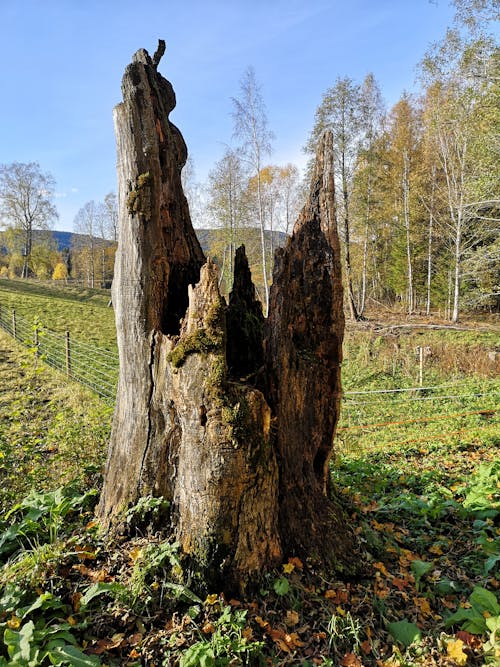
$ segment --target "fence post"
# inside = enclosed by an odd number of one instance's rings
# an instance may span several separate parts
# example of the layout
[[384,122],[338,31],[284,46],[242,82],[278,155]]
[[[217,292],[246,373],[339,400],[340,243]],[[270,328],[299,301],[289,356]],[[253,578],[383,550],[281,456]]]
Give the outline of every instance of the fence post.
[[15,340],[16,338],[17,340],[17,332],[16,313],[14,309],[12,312],[12,334]]
[[423,386],[423,376],[424,356],[424,348],[423,346],[419,346],[419,386]]
[[35,352],[36,356],[39,356],[39,332],[38,327],[35,327],[34,332],[34,342]]
[[71,375],[71,361],[70,338],[70,332],[66,330],[65,337],[65,346],[66,368],[66,373],[68,377]]

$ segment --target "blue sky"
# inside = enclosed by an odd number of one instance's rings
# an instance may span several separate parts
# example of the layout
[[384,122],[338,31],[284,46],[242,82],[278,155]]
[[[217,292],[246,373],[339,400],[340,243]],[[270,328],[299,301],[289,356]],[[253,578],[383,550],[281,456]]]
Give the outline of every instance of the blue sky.
[[232,139],[231,97],[238,97],[240,80],[247,66],[253,66],[265,100],[270,128],[276,135],[271,162],[305,164],[302,151],[323,93],[342,75],[361,81],[369,71],[375,73],[388,107],[395,103],[404,90],[415,90],[416,66],[430,43],[442,37],[454,14],[447,0],[204,0],[0,0],[0,163],[36,161],[57,180],[58,229],[72,230],[75,214],[88,200],[101,200],[108,191],[116,190],[116,157],[111,108],[121,100],[120,78],[133,53],[142,46],[154,53],[159,36],[167,41],[167,51],[158,69],[173,83],[178,103],[171,117],[181,130],[194,161],[197,180],[202,181]]

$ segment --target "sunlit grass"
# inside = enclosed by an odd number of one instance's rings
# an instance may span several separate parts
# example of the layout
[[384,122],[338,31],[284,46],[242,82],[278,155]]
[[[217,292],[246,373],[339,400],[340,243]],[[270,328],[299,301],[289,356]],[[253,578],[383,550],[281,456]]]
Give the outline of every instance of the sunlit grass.
[[92,290],[88,288],[50,284],[19,280],[0,279],[0,307],[10,312],[15,309],[17,315],[30,322],[38,321],[43,327],[61,334],[69,330],[73,338],[110,349],[116,349],[116,334],[113,308],[109,307],[110,293],[105,290]]
[[47,490],[76,479],[83,480],[88,476],[98,475],[102,465],[108,440],[112,413],[112,409],[92,393],[73,382],[68,382],[65,376],[37,363],[33,355],[13,341],[6,333],[0,330],[0,430],[0,511],[6,511],[10,505],[33,488]]

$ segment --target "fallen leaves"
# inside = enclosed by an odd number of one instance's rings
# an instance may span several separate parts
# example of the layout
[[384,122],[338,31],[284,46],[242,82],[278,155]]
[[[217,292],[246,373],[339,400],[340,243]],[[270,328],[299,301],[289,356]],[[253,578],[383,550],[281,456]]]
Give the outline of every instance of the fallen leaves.
[[14,614],[13,614],[10,619],[6,622],[7,627],[11,629],[12,630],[16,630],[20,627],[21,623],[21,619],[19,618]]
[[324,596],[327,600],[331,600],[335,605],[341,605],[347,603],[349,599],[349,591],[344,588],[339,588],[335,589],[327,589],[324,594]]
[[474,649],[478,649],[482,646],[482,642],[480,638],[476,635],[474,635],[464,630],[460,630],[456,632],[457,639],[459,639],[465,644],[470,647]]
[[[196,642],[213,647],[222,635],[225,641],[236,636],[240,649],[255,641],[262,646],[263,664],[356,667],[394,667],[411,664],[417,667],[465,667],[481,664],[489,637],[446,627],[444,620],[453,611],[470,609],[468,588],[472,576],[463,563],[473,560],[480,551],[476,540],[479,534],[470,518],[464,519],[452,508],[439,515],[439,499],[427,502],[422,490],[425,481],[416,474],[405,476],[404,492],[397,494],[397,488],[384,485],[384,497],[376,495],[373,461],[364,469],[367,492],[356,496],[354,514],[356,532],[369,553],[364,579],[333,578],[318,569],[311,559],[291,557],[282,563],[278,571],[264,577],[260,593],[250,600],[241,592],[237,599],[224,596],[220,591],[208,594],[204,600],[174,608],[165,586],[169,575],[166,571],[148,579],[137,608],[127,608],[120,597],[96,596],[91,611],[97,611],[94,622],[82,598],[90,586],[127,585],[132,573],[142,566],[147,540],[143,537],[122,542],[113,552],[103,553],[106,547],[86,533],[62,568],[52,573],[59,584],[66,577],[72,584],[66,590],[66,607],[59,617],[77,635],[83,618],[87,622],[85,651],[100,658],[103,664],[179,664],[180,657]],[[0,620],[11,631],[18,632],[25,621],[9,611]],[[482,521],[486,548],[498,538],[494,521]],[[233,635],[234,626],[220,624],[224,612],[233,618],[241,614],[241,621]],[[484,585],[494,590],[500,585],[490,574]],[[390,464],[396,468],[403,465],[396,455]],[[146,592],[149,597],[142,613],[137,611],[144,602]],[[412,494],[412,478],[419,490]],[[377,463],[377,476],[380,472],[380,459]]]
[[362,667],[362,663],[360,659],[356,654],[352,653],[346,653],[340,662],[341,667]]
[[278,628],[272,628],[270,623],[259,616],[255,616],[255,621],[272,640],[282,652],[288,653],[297,648],[304,646],[304,642],[300,638],[298,632],[293,632],[289,633]]
[[298,624],[299,622],[299,614],[295,611],[291,610],[287,610],[285,618],[285,622],[287,626],[292,627]]
[[386,577],[390,576],[385,566],[382,562],[377,562],[373,564],[373,567],[380,572]]
[[98,640],[95,644],[87,649],[87,652],[90,654],[100,655],[107,651],[110,651],[114,649],[122,646],[125,642],[125,635],[122,633],[117,633],[112,637]]
[[464,643],[461,639],[452,640],[447,641],[446,647],[447,655],[460,667],[466,664],[467,660],[467,654],[463,651]]
[[423,616],[424,618],[428,618],[432,616],[432,613],[429,602],[426,598],[420,597],[413,597],[413,601],[415,605],[419,612],[419,615]]

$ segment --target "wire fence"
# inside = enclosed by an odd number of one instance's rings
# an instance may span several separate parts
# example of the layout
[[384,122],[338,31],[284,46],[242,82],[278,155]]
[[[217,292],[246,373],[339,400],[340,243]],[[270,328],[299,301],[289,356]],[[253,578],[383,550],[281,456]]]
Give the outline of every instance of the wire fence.
[[451,437],[463,442],[491,436],[500,441],[500,378],[471,376],[467,378],[446,381],[441,384],[431,383],[427,386],[395,387],[391,389],[375,389],[345,392],[337,435],[337,441],[343,450],[354,450],[374,447],[382,449],[436,441],[448,441]]
[[10,334],[13,338],[32,350],[33,354],[47,364],[63,372],[68,377],[89,388],[103,398],[110,401],[115,399],[118,374],[118,357],[117,353],[72,338],[68,330],[63,334],[54,332],[40,325],[36,321],[30,322],[17,314],[15,310],[8,310],[0,305],[0,327]]
[[[462,434],[469,428],[484,429],[486,424],[497,425],[500,388],[500,380],[495,378],[466,378],[425,386],[416,386],[346,391],[343,395],[343,405],[337,436],[345,444],[355,446],[362,439],[376,441],[378,445],[397,444]],[[17,315],[15,311],[7,309],[0,304],[0,327],[31,350],[36,357],[72,379],[89,388],[107,401],[113,402],[115,398],[119,364],[118,353],[72,338],[69,332],[57,333]],[[440,424],[450,421],[454,426],[446,432]],[[419,438],[415,439],[415,428],[419,429]],[[404,439],[405,434],[413,437]]]

